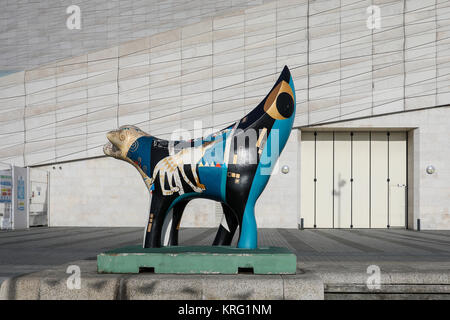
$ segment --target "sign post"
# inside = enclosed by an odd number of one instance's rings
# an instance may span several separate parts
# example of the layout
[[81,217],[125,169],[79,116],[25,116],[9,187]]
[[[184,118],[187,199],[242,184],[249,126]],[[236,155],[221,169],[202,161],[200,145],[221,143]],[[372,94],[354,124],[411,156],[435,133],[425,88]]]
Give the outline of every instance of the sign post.
[[13,166],[13,186],[12,190],[13,202],[13,229],[25,229],[29,227],[29,208],[28,183],[29,169],[21,167]]
[[1,212],[3,213],[2,217],[0,220],[0,229],[12,229],[12,204],[11,206],[12,200],[12,170],[0,170],[0,208],[2,208]]

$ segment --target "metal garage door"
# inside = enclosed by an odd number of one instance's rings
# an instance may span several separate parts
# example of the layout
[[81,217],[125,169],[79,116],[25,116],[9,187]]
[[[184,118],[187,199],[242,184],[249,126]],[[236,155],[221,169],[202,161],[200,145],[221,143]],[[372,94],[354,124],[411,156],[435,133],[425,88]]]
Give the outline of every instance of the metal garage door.
[[332,132],[320,131],[314,132],[302,131],[301,141],[301,199],[300,214],[305,228],[374,228],[405,227],[406,220],[407,138],[407,132],[358,132],[346,132],[340,131]]

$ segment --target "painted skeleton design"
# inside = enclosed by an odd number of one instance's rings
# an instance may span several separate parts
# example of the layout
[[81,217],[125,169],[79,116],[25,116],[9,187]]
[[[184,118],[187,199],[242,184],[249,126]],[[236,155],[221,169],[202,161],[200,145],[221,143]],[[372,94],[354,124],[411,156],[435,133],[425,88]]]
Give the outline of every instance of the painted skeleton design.
[[[138,128],[134,126],[123,126],[116,130],[110,131],[108,134],[109,143],[104,146],[104,153],[108,155],[128,162],[137,168],[144,180],[149,190],[159,174],[159,180],[163,195],[171,195],[175,193],[184,194],[181,178],[196,192],[200,193],[205,189],[205,185],[201,184],[196,170],[197,164],[204,155],[206,150],[210,147],[213,142],[206,142],[199,146],[191,148],[184,148],[176,153],[163,158],[156,165],[150,178],[139,165],[128,158],[127,154],[130,149],[134,149],[138,147],[137,143],[137,139],[142,136],[149,136]],[[185,171],[185,166],[190,166],[194,182],[189,179]],[[165,179],[167,179],[169,189],[165,188]]]
[[[163,195],[171,195],[177,191],[180,195],[184,193],[182,183],[180,177],[180,173],[184,180],[194,191],[199,193],[205,190],[205,186],[200,183],[196,170],[196,166],[203,156],[209,143],[206,143],[202,145],[194,148],[185,148],[173,155],[161,159],[154,168],[153,175],[149,182],[153,184],[158,174]],[[185,165],[189,165],[194,179],[194,183],[191,182],[184,171]],[[166,177],[169,185],[169,190],[165,190],[165,181]],[[189,162],[184,160],[189,159]]]

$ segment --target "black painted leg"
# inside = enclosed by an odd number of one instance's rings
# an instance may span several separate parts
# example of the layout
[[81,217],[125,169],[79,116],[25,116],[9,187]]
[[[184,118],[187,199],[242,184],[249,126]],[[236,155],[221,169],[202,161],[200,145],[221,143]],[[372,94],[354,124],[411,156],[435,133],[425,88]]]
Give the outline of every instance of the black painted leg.
[[152,198],[150,208],[150,212],[147,227],[145,233],[144,248],[154,248],[161,247],[161,233],[164,220],[166,214],[171,202],[167,199],[153,195]]
[[170,236],[168,244],[170,246],[174,246],[178,245],[178,241],[179,229],[183,213],[185,208],[188,203],[188,201],[184,201],[176,204],[173,209],[173,218],[171,227],[170,232]]

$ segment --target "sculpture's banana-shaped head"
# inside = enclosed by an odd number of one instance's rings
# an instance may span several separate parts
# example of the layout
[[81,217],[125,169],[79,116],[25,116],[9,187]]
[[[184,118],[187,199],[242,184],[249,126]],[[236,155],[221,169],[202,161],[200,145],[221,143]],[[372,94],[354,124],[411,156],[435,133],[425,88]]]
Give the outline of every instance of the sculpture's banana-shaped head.
[[107,133],[107,138],[109,141],[103,148],[104,153],[109,156],[126,161],[128,152],[131,149],[136,148],[137,140],[139,138],[142,136],[146,136],[148,135],[136,126],[126,125],[128,126],[120,126],[118,130],[113,130]]

